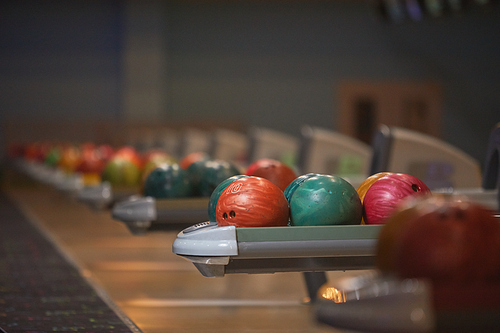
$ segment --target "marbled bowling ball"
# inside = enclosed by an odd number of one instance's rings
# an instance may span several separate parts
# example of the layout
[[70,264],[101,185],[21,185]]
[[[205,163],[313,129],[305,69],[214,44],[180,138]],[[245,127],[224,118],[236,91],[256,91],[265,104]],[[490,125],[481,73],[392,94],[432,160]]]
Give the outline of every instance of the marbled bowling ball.
[[362,205],[359,196],[353,186],[348,182],[342,178],[334,175],[309,174],[300,177],[295,181],[291,183],[285,191],[290,208],[290,226],[297,226],[339,225],[353,225],[360,224],[362,216]]
[[217,203],[216,210],[216,221],[219,226],[252,227],[268,227],[287,226],[289,217],[288,204],[282,190],[267,179],[253,176],[247,176],[233,181],[221,194]]
[[150,172],[144,182],[143,188],[144,196],[150,196],[156,198],[184,198],[192,195],[192,185],[186,171],[177,164],[163,164]]

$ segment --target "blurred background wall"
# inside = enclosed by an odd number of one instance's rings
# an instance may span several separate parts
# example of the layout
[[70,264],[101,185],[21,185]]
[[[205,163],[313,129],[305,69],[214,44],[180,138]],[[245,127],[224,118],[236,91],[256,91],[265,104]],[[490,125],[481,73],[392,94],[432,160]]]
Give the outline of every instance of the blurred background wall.
[[257,124],[297,135],[303,123],[341,131],[343,125],[339,120],[339,88],[343,82],[426,81],[438,82],[443,89],[442,116],[439,136],[483,162],[489,130],[499,120],[500,92],[500,6],[491,6],[418,22],[407,21],[396,23],[385,20],[374,5],[376,1],[183,1],[179,0],[159,1],[21,1],[0,3],[0,101],[2,146],[13,139],[41,137],[44,133],[75,140],[88,138],[104,141],[116,139],[124,127],[131,124],[204,125],[246,128]]

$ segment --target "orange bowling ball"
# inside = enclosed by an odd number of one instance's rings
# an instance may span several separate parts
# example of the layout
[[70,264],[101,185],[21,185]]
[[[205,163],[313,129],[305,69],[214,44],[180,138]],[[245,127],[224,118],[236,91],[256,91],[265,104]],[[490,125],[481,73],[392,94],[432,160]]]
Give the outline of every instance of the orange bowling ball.
[[261,177],[249,176],[234,180],[221,194],[218,200],[216,208],[216,218],[218,226],[253,227],[265,227],[288,226],[289,212],[288,203],[282,190],[270,181]]

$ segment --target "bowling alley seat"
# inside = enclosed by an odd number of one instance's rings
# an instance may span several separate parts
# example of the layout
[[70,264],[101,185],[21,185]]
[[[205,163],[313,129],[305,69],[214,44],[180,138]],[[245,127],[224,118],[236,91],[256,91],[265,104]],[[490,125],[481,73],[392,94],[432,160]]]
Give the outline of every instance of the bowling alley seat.
[[372,146],[373,150],[373,156],[370,168],[370,175],[383,171],[398,172],[410,174],[422,180],[431,190],[477,188],[481,187],[482,179],[480,163],[469,155],[457,148],[441,140],[431,136],[407,129],[382,125],[374,137]]
[[181,158],[191,153],[198,152],[203,152],[208,153],[210,149],[211,140],[210,133],[207,131],[195,128],[185,128],[181,130],[181,132],[178,146],[177,157]]
[[486,190],[490,190],[497,189],[499,193],[498,202],[499,200],[499,208],[500,206],[500,165],[499,161],[500,149],[500,123],[497,123],[490,135],[489,142],[486,155],[485,163],[483,175],[482,188]]
[[295,166],[299,148],[300,140],[296,137],[292,135],[271,129],[262,127],[254,127],[250,129],[248,134],[249,138],[249,147],[248,162],[250,163],[263,158],[268,158],[278,160],[291,166]]
[[168,129],[163,129],[157,134],[155,146],[163,150],[170,154],[175,155],[179,150],[180,138],[181,132],[170,128],[166,128]]
[[213,158],[233,162],[237,164],[244,164],[246,161],[249,145],[249,138],[245,133],[219,128],[221,129],[216,129],[211,132],[211,137],[209,155]]
[[367,177],[369,171],[372,154],[372,150],[370,146],[358,140],[331,130],[306,125],[301,128],[301,145],[299,153],[298,168],[301,174],[309,173],[332,174],[339,175],[352,183],[355,187]]

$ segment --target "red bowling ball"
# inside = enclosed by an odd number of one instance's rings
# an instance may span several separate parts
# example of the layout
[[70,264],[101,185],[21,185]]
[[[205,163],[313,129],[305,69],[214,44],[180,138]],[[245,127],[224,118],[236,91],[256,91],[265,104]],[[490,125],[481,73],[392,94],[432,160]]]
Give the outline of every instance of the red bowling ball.
[[420,196],[431,195],[430,189],[419,179],[410,175],[402,173],[394,173],[385,176],[375,181],[366,192],[363,202],[363,218],[366,224],[384,224],[387,219],[393,212],[398,205],[406,198],[410,196]]
[[265,159],[260,159],[252,163],[247,169],[247,175],[261,177],[267,179],[284,191],[286,188],[297,176],[295,172],[292,168],[285,164],[277,160],[264,158]]
[[218,226],[253,227],[264,227],[287,226],[289,218],[289,210],[287,201],[282,190],[270,181],[261,177],[249,176],[238,179],[233,182],[223,191],[218,200],[216,208],[216,218]]

